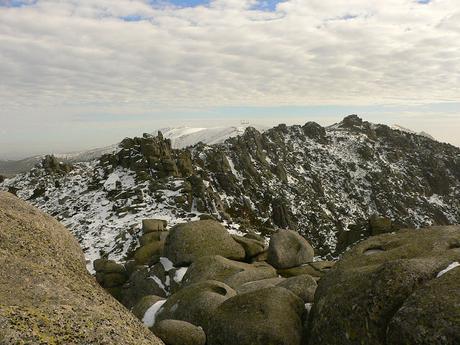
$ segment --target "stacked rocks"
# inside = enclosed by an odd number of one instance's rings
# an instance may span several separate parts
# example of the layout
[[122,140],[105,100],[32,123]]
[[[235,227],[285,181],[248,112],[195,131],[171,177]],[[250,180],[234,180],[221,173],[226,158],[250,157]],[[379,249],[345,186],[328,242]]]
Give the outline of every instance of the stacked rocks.
[[[347,252],[339,263],[327,261],[314,261],[314,250],[307,240],[292,230],[274,230],[267,247],[265,240],[253,234],[244,237],[229,234],[221,224],[212,220],[204,220],[178,225],[172,228],[164,241],[163,257],[157,258],[158,254],[153,254],[146,265],[136,266],[125,286],[123,303],[148,327],[168,345],[268,345],[332,344],[349,345],[359,343],[364,345],[431,344],[437,345],[457,344],[460,337],[459,317],[460,251],[460,227],[443,227],[421,230],[404,230],[387,233],[392,224],[382,218],[373,218],[371,226],[376,233],[384,233],[363,241]],[[165,230],[159,222],[143,222],[146,229]]]
[[112,296],[119,300],[121,299],[121,289],[123,285],[128,279],[128,275],[124,265],[111,260],[103,259],[96,259],[93,264],[96,274],[96,279],[99,284],[104,288],[111,293]]
[[[244,237],[230,234],[221,224],[213,220],[202,220],[178,225],[170,230],[164,241],[163,257],[158,258],[159,252],[151,252],[140,262],[137,258],[135,264],[143,263],[148,265],[137,266],[125,286],[123,303],[132,310],[138,318],[167,344],[213,345],[238,343],[242,345],[275,344],[301,344],[305,331],[304,326],[308,312],[304,305],[312,302],[317,284],[315,278],[302,272],[289,278],[279,277],[278,270],[295,268],[311,262],[314,254],[312,246],[302,237],[291,230],[281,230],[273,235],[268,246],[263,237],[251,233]],[[150,235],[164,232],[164,224],[152,220],[143,222],[144,234],[141,239],[143,246],[158,242],[159,236]],[[155,238],[154,243],[145,241],[149,237]]]
[[143,234],[140,240],[141,247],[137,249],[134,255],[134,259],[138,265],[143,265],[154,262],[157,262],[163,253],[164,246],[164,242],[169,232],[166,230],[167,222],[163,220],[157,219],[144,219],[142,223],[142,228]]

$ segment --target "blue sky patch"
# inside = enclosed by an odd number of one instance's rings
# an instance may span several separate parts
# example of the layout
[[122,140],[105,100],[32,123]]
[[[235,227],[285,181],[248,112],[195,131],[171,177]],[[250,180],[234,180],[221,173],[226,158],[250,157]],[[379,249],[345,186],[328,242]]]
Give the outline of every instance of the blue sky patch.
[[18,7],[29,6],[33,5],[38,1],[36,0],[0,0],[0,7]]
[[208,5],[210,2],[210,0],[167,0],[169,1],[161,0],[151,0],[149,1],[151,5],[171,5],[179,7],[194,7],[202,5]]
[[282,0],[261,0],[252,8],[256,10],[270,11],[274,11],[276,10],[276,6],[280,3],[284,1]]
[[139,15],[126,15],[128,16],[123,16],[119,18],[121,19],[128,22],[135,22],[140,21],[144,19],[146,19],[145,18]]

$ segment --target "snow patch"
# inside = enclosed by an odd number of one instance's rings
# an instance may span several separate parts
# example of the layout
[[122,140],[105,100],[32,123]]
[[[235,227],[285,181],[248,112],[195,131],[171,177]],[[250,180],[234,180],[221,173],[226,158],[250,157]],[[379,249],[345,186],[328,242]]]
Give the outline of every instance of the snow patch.
[[167,300],[162,300],[155,303],[150,307],[147,309],[142,319],[142,323],[149,328],[152,327],[155,323],[156,316],[159,310],[166,301]]
[[181,283],[183,279],[183,278],[186,273],[188,269],[188,267],[181,267],[183,268],[179,268],[175,273],[173,278],[176,283]]
[[458,262],[453,262],[443,270],[438,273],[436,277],[437,278],[441,277],[443,275],[449,271],[455,268],[460,266],[460,263]]

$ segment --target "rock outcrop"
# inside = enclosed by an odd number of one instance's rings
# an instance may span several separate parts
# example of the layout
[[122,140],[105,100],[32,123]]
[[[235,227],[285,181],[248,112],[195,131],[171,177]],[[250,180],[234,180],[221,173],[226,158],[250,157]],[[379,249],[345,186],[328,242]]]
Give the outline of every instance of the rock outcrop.
[[[458,291],[460,284],[460,268],[454,266],[460,261],[460,226],[436,227],[418,230],[405,230],[373,237],[360,243],[347,252],[334,268],[321,278],[315,297],[309,326],[310,344],[321,345],[337,344],[350,345],[358,343],[363,345],[408,344],[414,345],[431,344],[456,344],[460,339],[460,329],[458,320],[460,302]],[[441,276],[444,270],[449,266],[455,268]]]
[[86,270],[83,254],[75,238],[60,224],[52,218],[10,194],[0,192],[0,344],[121,344],[144,345],[161,344],[159,340],[152,334],[122,306],[101,288]]
[[177,266],[188,265],[200,257],[212,255],[219,255],[230,259],[241,260],[245,258],[245,252],[242,246],[235,241],[228,233],[226,229],[218,222],[210,220],[204,220],[200,221],[192,222],[177,225],[171,229],[165,243],[165,256],[169,259]]

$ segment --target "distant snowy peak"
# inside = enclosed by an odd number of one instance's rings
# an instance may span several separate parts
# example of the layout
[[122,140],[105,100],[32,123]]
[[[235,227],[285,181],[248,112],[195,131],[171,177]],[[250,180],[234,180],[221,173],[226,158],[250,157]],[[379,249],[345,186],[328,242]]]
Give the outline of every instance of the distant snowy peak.
[[269,127],[254,125],[243,125],[239,126],[220,127],[206,128],[180,127],[158,129],[162,132],[164,138],[171,139],[172,147],[176,149],[180,149],[202,142],[209,145],[223,143],[226,139],[243,134],[247,127],[253,127],[262,132],[268,129]]
[[419,135],[433,140],[437,140],[434,137],[427,133],[422,131],[421,132],[417,132],[404,127],[397,124],[393,124],[392,126],[389,126],[393,129],[402,131],[407,133]]

